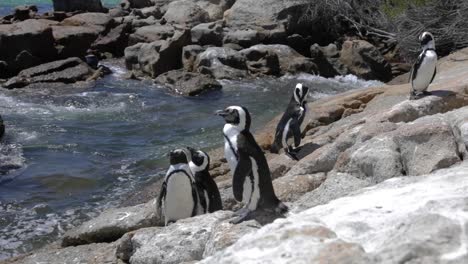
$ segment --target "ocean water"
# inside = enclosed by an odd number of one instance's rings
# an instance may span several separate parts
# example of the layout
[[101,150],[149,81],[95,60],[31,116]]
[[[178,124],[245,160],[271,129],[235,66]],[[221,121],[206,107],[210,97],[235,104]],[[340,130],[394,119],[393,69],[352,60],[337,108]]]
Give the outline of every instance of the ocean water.
[[123,80],[121,75],[126,71],[117,64],[109,64],[115,73],[91,85],[71,86],[60,89],[10,90],[0,89],[0,112],[6,124],[6,135],[0,144],[0,260],[36,249],[55,240],[68,229],[89,219],[108,207],[118,206],[121,200],[156,178],[163,176],[168,164],[166,154],[172,149],[182,146],[192,146],[208,150],[222,145],[223,139],[222,134],[223,120],[213,115],[215,110],[231,105],[242,105],[248,108],[252,114],[254,131],[284,110],[290,98],[292,89],[298,81],[308,84],[311,89],[309,101],[352,89],[356,89],[379,84],[378,82],[364,82],[352,76],[330,79],[304,74],[276,79],[272,78],[257,79],[253,81],[222,81],[225,89],[197,97],[189,98],[171,94],[165,88],[146,81],[142,82]]
[[[0,3],[0,16],[3,16],[12,13],[12,12],[16,6],[23,5],[36,5],[38,8],[39,13],[41,13],[53,10],[52,0],[1,0]],[[112,7],[120,3],[120,0],[101,0],[104,6],[108,7]]]

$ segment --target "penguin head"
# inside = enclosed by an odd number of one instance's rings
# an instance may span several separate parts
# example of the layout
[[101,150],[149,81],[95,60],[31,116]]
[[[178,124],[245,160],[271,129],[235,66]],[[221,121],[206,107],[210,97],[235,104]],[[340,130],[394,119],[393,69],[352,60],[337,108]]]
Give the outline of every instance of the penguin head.
[[184,148],[182,148],[173,150],[169,153],[170,163],[171,165],[180,164],[188,164],[191,160],[191,154],[189,150]]
[[309,90],[309,88],[301,83],[298,83],[295,88],[294,91],[294,99],[297,104],[302,105],[307,97]]
[[223,117],[226,123],[238,127],[241,131],[246,130],[248,131],[250,129],[251,119],[250,115],[248,111],[245,107],[237,106],[230,106],[222,110],[216,111],[216,115]]
[[197,172],[206,170],[209,168],[210,160],[209,156],[206,152],[188,147],[189,151],[191,152],[192,160],[190,163],[190,168],[191,166],[192,171]]
[[419,40],[423,49],[435,49],[435,41],[433,35],[429,32],[424,32],[420,35]]

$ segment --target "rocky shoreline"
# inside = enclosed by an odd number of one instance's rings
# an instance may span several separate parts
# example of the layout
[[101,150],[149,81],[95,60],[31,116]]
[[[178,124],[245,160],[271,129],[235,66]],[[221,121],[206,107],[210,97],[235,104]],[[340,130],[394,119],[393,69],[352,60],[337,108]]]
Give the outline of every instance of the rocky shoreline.
[[[228,223],[232,211],[222,211],[180,221],[165,228],[156,213],[153,194],[147,195],[150,200],[138,205],[112,209],[68,232],[59,243],[3,263],[195,263],[242,263],[248,255],[250,261],[332,261],[336,263],[393,263],[408,260],[432,263],[463,263],[468,259],[466,226],[468,222],[465,211],[468,187],[466,161],[468,145],[468,48],[440,60],[436,80],[430,88],[433,95],[414,101],[408,100],[409,84],[360,89],[309,103],[310,112],[306,119],[307,125],[299,162],[293,161],[283,155],[267,154],[274,181],[274,186],[279,198],[289,205],[292,211],[285,219],[279,219],[268,225],[257,219],[235,225]],[[236,207],[230,187],[231,180],[220,150],[210,152],[213,162],[211,172],[220,188],[225,210],[231,210]],[[272,142],[272,127],[276,124],[275,119],[255,136],[264,148]]]

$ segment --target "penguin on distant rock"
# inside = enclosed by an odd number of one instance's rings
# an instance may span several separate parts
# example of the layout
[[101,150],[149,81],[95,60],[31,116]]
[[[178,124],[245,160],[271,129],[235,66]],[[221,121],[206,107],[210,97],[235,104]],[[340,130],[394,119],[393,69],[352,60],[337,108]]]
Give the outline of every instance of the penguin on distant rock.
[[270,150],[273,153],[279,153],[280,149],[284,148],[286,154],[294,160],[298,160],[296,153],[301,141],[301,126],[306,114],[306,100],[309,90],[309,88],[300,83],[298,83],[295,88],[291,99],[286,110],[276,128],[275,138]]
[[165,176],[159,196],[157,200],[157,204],[160,215],[164,217],[165,226],[180,219],[188,218],[202,213],[200,205],[199,196],[194,177],[190,169],[189,164],[191,160],[191,152],[187,149],[177,149],[170,152],[170,166]]
[[431,93],[427,91],[429,85],[431,84],[435,77],[436,73],[437,55],[435,49],[435,43],[434,38],[432,34],[428,32],[425,32],[420,35],[419,40],[421,44],[422,50],[416,61],[413,65],[410,74],[410,81],[412,88],[410,99],[417,99],[424,95],[430,95]]
[[284,214],[288,211],[288,207],[281,202],[276,196],[274,191],[269,167],[263,151],[259,146],[250,132],[251,117],[247,109],[239,106],[230,106],[223,110],[216,111],[216,114],[224,118],[226,124],[224,125],[223,132],[225,140],[225,156],[228,162],[233,178],[232,188],[235,200],[245,203],[245,207],[235,212],[236,218],[230,221],[235,224],[248,220],[252,218],[252,213],[258,209],[263,209],[280,214]]
[[222,202],[220,193],[216,183],[211,176],[209,172],[210,160],[209,155],[205,152],[200,150],[196,150],[192,148],[188,148],[191,153],[192,159],[189,163],[189,165],[193,175],[194,175],[196,184],[200,198],[201,203],[200,204],[203,208],[203,213],[211,213],[222,209]]

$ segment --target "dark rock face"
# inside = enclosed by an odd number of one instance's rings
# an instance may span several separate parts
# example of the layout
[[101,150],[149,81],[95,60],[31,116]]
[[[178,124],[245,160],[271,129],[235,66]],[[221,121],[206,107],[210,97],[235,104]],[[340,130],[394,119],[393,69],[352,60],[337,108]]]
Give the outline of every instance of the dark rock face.
[[92,75],[94,71],[86,64],[78,58],[70,58],[65,60],[55,61],[37,66],[21,71],[17,76],[12,78],[2,85],[7,89],[20,88],[35,83],[72,83],[85,80]]
[[53,26],[53,34],[57,44],[58,56],[63,59],[71,57],[84,57],[87,51],[93,42],[98,38],[99,32],[94,28],[82,26]]
[[3,120],[1,116],[0,117],[0,139],[2,138],[5,132],[5,128]]
[[194,66],[196,59],[198,55],[206,49],[201,46],[197,45],[188,45],[183,48],[182,57],[182,62],[184,70],[189,71],[189,72],[194,71]]
[[205,23],[197,25],[191,29],[191,34],[193,44],[204,45],[210,45],[221,46],[223,39],[223,33],[224,21],[218,21],[216,22]]
[[125,0],[129,2],[131,8],[141,8],[148,7],[152,5],[152,2],[149,0]]
[[168,87],[175,93],[187,96],[194,96],[210,91],[222,89],[222,85],[212,77],[208,75],[198,73],[186,72],[182,70],[174,70],[162,74],[157,77],[155,81]]
[[244,78],[248,77],[248,73],[247,68],[246,61],[245,57],[238,52],[232,49],[223,47],[210,47],[203,52],[198,55],[194,65],[194,68],[199,72],[204,74],[208,74],[218,79],[229,79]]
[[101,12],[104,11],[103,7],[100,0],[53,0],[54,10],[58,11],[72,12],[75,11]]
[[28,20],[10,25],[0,25],[0,61],[4,61],[8,66],[8,70],[0,72],[0,78],[10,77],[16,74],[25,67],[23,63],[28,67],[52,60],[56,57],[57,52],[54,46],[54,40],[51,27],[43,21],[39,20]]
[[29,19],[34,18],[36,14],[38,11],[37,6],[33,5],[28,5],[24,6],[21,6],[15,7],[14,14],[14,18],[12,18],[16,21],[23,21]]
[[131,25],[127,22],[116,27],[111,30],[105,35],[100,37],[91,45],[91,49],[96,50],[100,52],[109,52],[116,56],[124,56],[124,49],[128,46],[129,38],[129,33],[131,30]]
[[349,72],[361,78],[368,80],[377,79],[386,82],[392,78],[392,72],[390,64],[385,60],[376,47],[369,43],[363,40],[355,40],[353,41],[345,41],[343,44],[340,58],[340,62],[344,64],[349,70]]
[[125,49],[125,59],[127,68],[131,70],[137,70],[154,78],[168,71],[182,68],[182,48],[190,42],[190,30],[185,30],[183,31],[177,31],[171,39],[157,41],[150,43],[140,43]]

